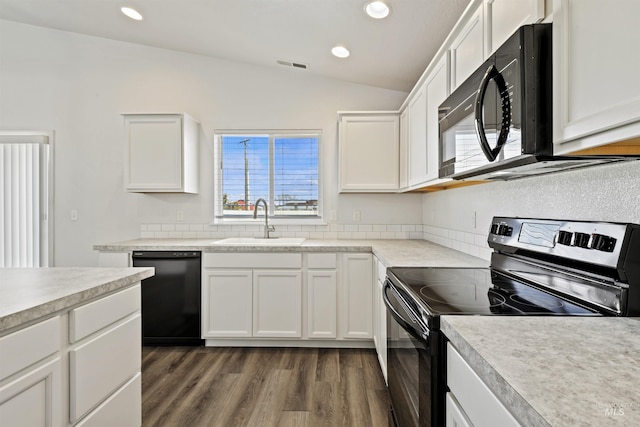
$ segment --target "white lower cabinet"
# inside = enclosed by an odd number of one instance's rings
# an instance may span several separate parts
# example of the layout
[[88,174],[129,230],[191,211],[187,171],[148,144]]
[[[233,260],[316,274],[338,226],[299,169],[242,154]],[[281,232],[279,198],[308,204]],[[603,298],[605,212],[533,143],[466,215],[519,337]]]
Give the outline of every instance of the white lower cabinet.
[[121,385],[140,372],[141,352],[140,332],[141,328],[141,318],[138,314],[123,323],[98,335],[70,351],[69,357],[70,385],[70,422],[77,421],[113,393],[118,391]]
[[302,310],[302,284],[300,271],[266,270],[253,271],[253,336],[275,338],[280,337],[301,338]]
[[140,381],[141,355],[140,284],[134,286],[64,312],[54,317],[0,337],[0,426],[56,427],[69,426],[112,426],[137,427],[141,425],[141,385]]
[[202,329],[204,337],[252,337],[253,297],[253,275],[250,270],[234,271],[205,269],[203,275],[203,289],[202,296],[203,308],[202,315],[203,325]]
[[313,338],[335,339],[337,335],[337,275],[335,270],[311,270],[307,272],[307,337]]
[[383,289],[386,276],[386,267],[374,256],[374,269],[373,290],[374,294],[373,299],[373,337],[378,359],[385,381],[387,381],[387,347],[386,314],[386,307],[383,298]]
[[463,411],[453,397],[452,393],[448,392],[446,395],[446,409],[445,414],[447,427],[474,427],[469,421]]
[[447,427],[461,426],[484,427],[520,427],[519,423],[502,403],[457,351],[451,343],[447,343],[447,385],[450,391],[447,396],[447,406],[446,411]]
[[273,345],[280,338],[292,342],[306,340],[329,341],[372,340],[372,306],[373,302],[372,277],[372,254],[363,253],[302,253],[285,252],[281,253],[203,253],[202,308],[202,331],[207,345],[224,345],[230,343],[252,345],[251,341],[270,340]]
[[[291,253],[267,253],[263,254],[251,253],[205,253],[203,257],[202,328],[204,338],[300,338],[302,334],[302,255]],[[235,269],[241,266],[245,269]]]
[[0,425],[13,426],[61,426],[61,383],[60,340],[62,320],[57,316],[0,338]]
[[341,286],[339,300],[340,337],[344,339],[373,339],[373,317],[372,310],[373,306],[372,273],[372,254],[362,253],[344,253],[342,259]]
[[89,415],[76,425],[78,427],[140,427],[142,417],[141,386],[141,373],[137,373],[129,381],[114,393]]
[[[85,426],[104,426],[108,425],[129,426],[140,426],[142,421],[141,416],[141,383],[135,379],[141,375],[141,287],[137,285],[71,310],[69,314],[69,422]],[[119,421],[109,425],[110,419]]]

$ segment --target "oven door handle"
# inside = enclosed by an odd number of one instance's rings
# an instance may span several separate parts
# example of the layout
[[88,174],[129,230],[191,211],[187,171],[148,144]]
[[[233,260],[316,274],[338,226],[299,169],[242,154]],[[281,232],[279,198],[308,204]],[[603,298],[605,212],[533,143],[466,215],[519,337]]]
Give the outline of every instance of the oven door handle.
[[[421,326],[419,331],[400,315],[391,302],[387,294],[387,290],[390,290],[396,294],[400,298],[401,298],[393,289],[388,281],[386,281],[383,288],[383,298],[385,305],[394,319],[401,325],[403,329],[419,340],[428,341],[429,335],[428,329],[423,329]],[[405,307],[405,312],[412,317],[412,320],[415,324],[420,326],[420,324],[416,317]]]
[[[480,84],[476,98],[474,111],[475,115],[475,127],[482,151],[489,162],[494,162],[507,141],[511,121],[511,107],[508,89],[505,81],[502,75],[493,64],[487,70]],[[491,148],[487,140],[484,124],[483,114],[483,107],[485,95],[488,85],[492,79],[496,82],[501,99],[502,119],[501,128],[495,148]]]

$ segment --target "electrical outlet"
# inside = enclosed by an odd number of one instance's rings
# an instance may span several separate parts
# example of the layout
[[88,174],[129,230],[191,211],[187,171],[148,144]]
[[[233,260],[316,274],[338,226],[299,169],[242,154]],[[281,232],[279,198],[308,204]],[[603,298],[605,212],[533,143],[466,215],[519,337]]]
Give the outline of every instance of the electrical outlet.
[[184,219],[184,212],[182,210],[178,210],[177,212],[176,219],[179,221],[183,221]]
[[475,211],[473,211],[471,217],[471,227],[474,229],[478,228],[477,227],[477,212]]
[[354,222],[360,222],[361,216],[361,212],[359,210],[355,210],[354,212],[353,210],[353,215],[352,217]]
[[77,210],[73,209],[70,213],[70,219],[73,221],[77,221],[78,217],[78,213]]

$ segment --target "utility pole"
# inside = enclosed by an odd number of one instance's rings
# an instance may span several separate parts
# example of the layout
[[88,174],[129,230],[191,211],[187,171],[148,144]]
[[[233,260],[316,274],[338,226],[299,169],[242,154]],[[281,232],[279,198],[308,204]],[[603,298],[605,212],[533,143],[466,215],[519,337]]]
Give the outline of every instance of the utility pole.
[[238,143],[244,144],[244,202],[245,210],[249,210],[249,176],[248,167],[247,148],[247,144],[251,139],[244,139]]

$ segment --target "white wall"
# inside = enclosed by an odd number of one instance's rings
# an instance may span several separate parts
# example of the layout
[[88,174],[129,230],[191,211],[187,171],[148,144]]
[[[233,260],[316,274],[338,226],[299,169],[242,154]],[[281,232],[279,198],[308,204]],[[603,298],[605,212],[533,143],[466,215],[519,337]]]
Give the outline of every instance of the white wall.
[[493,216],[511,216],[640,223],[640,162],[631,162],[625,164],[601,166],[524,179],[484,184],[427,194],[423,196],[423,217],[425,238],[488,259],[489,250],[486,245],[487,235]]
[[[422,195],[337,195],[337,110],[384,110],[397,108],[406,97],[405,93],[325,79],[298,69],[254,66],[41,28],[0,20],[0,130],[38,130],[55,131],[55,260],[57,266],[88,266],[97,264],[97,255],[92,249],[92,245],[139,237],[142,223],[174,223],[177,209],[184,211],[185,223],[208,223],[211,218],[213,185],[212,180],[213,133],[215,129],[242,129],[309,128],[322,130],[325,212],[336,209],[339,223],[350,224],[353,210],[361,210],[363,224],[421,224]],[[124,128],[121,113],[186,112],[201,120],[201,193],[197,195],[169,194],[131,194],[123,191]],[[78,210],[78,221],[70,221],[71,209]]]

